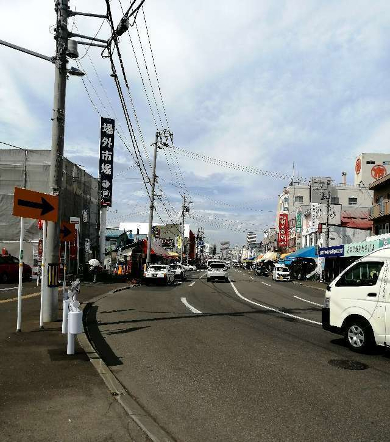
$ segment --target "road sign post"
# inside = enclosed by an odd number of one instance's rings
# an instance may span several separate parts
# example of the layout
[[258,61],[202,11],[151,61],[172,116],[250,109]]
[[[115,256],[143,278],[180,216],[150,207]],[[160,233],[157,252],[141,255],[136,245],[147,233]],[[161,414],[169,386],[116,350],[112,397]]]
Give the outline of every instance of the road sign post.
[[[40,219],[44,222],[43,239],[43,243],[41,293],[40,327],[43,327],[45,299],[45,275],[46,253],[45,246],[46,238],[47,220],[56,223],[58,220],[58,212],[59,200],[58,196],[51,195],[22,188],[15,187],[14,196],[13,215],[21,218],[20,254],[19,259],[19,277],[18,300],[18,309],[17,330],[20,331],[21,323],[22,278],[23,276],[23,247],[24,225],[24,218]],[[45,303],[50,305],[46,310],[51,311],[51,299]]]
[[17,317],[17,327],[16,331],[21,333],[21,328],[22,306],[22,302],[23,280],[23,250],[24,228],[24,219],[22,216],[20,219],[21,223],[20,228],[20,241],[19,264],[19,275],[18,294]]

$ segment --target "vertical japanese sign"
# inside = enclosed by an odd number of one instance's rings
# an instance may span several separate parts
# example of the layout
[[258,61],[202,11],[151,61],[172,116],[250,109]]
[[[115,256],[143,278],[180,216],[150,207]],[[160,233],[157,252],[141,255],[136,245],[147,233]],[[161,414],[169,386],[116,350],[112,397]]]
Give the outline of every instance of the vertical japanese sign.
[[279,229],[278,240],[278,244],[280,248],[284,248],[287,247],[288,243],[288,231],[289,227],[288,222],[288,214],[284,213],[283,213],[279,215]]
[[101,195],[100,193],[101,206],[107,206],[111,207],[112,203],[112,191],[113,169],[114,145],[114,140],[115,120],[108,118],[103,118],[102,116],[101,121],[100,142],[99,171],[101,183]]

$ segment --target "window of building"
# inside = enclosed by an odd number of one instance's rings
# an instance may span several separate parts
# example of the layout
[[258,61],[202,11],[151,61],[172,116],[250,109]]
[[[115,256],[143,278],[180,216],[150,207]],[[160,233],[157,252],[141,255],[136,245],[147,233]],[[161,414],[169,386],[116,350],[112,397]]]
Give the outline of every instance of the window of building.
[[375,164],[375,161],[371,160],[367,160],[366,163],[367,164]]
[[339,197],[335,196],[336,197],[332,196],[331,199],[331,204],[339,204]]
[[298,203],[303,203],[304,199],[303,196],[299,195],[295,196],[295,202]]
[[358,199],[357,201],[357,197],[349,197],[348,200],[348,205],[357,205]]

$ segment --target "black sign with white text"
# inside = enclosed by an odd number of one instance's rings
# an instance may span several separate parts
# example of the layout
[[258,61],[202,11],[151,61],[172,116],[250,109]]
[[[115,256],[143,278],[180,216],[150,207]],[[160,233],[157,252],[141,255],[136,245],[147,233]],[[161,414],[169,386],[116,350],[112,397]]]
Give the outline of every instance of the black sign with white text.
[[101,187],[100,194],[101,206],[106,206],[111,207],[112,203],[112,191],[113,169],[114,146],[114,142],[115,120],[113,119],[101,117],[100,145],[99,166],[99,171]]

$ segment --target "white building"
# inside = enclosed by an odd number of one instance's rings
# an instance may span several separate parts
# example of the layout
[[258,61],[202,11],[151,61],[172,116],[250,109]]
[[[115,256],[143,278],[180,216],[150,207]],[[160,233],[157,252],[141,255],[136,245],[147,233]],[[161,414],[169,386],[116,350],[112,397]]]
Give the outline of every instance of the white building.
[[362,185],[367,187],[373,182],[389,173],[390,173],[390,154],[376,153],[361,153],[357,158],[355,162],[355,174],[354,185]]

